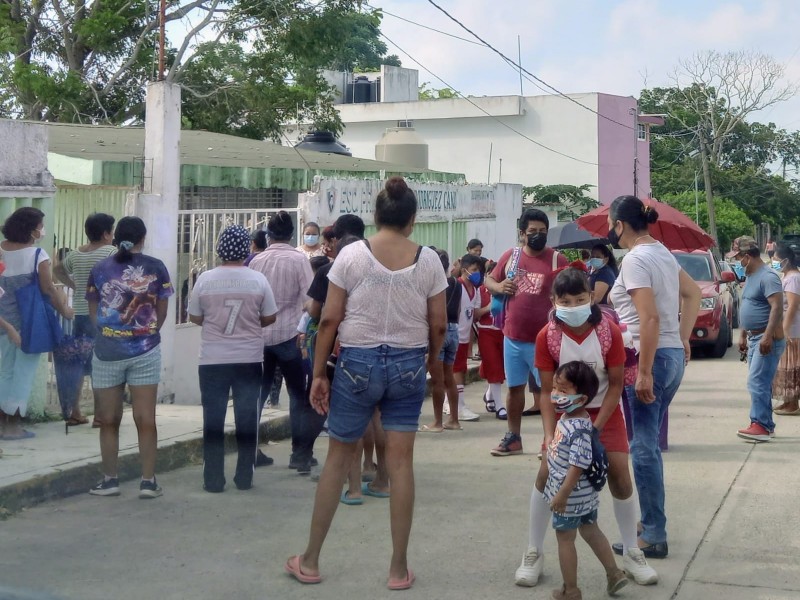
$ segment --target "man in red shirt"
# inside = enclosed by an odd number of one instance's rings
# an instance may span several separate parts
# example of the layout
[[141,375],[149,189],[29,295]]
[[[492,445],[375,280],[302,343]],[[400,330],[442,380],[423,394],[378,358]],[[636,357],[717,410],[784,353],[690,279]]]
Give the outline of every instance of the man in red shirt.
[[545,213],[537,209],[525,209],[519,221],[519,237],[523,245],[519,255],[519,262],[512,277],[508,277],[514,249],[510,249],[501,256],[494,270],[486,278],[486,287],[494,294],[504,294],[508,297],[504,328],[504,365],[509,392],[506,403],[508,431],[499,445],[490,451],[495,457],[522,454],[521,419],[525,401],[525,389],[529,373],[533,374],[539,384],[538,374],[534,366],[535,344],[537,334],[545,326],[551,306],[551,289],[555,270],[568,264],[567,258],[546,246],[549,219]]

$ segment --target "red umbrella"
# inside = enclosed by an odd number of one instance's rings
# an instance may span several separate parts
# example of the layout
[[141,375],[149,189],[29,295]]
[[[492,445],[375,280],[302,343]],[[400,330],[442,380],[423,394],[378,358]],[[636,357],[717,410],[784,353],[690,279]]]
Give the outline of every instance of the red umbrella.
[[[646,199],[642,202],[658,211],[658,219],[656,223],[649,226],[649,233],[656,239],[662,242],[668,249],[685,251],[706,250],[715,245],[714,239],[710,236],[688,217],[677,209],[653,199]],[[576,220],[578,227],[598,237],[606,237],[609,229],[608,223],[609,205],[603,205],[583,215]]]

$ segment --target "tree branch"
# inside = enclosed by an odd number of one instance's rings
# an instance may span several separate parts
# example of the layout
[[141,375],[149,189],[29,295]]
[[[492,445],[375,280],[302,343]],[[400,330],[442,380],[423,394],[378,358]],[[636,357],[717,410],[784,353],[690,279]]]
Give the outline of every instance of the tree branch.
[[[182,59],[186,51],[194,40],[195,36],[207,26],[212,21],[216,8],[219,4],[220,0],[213,0],[211,6],[207,9],[207,13],[200,23],[187,33],[180,48],[175,56],[172,64],[165,78],[166,82],[172,82],[175,78]],[[226,28],[222,28],[222,32],[217,39],[223,34]]]

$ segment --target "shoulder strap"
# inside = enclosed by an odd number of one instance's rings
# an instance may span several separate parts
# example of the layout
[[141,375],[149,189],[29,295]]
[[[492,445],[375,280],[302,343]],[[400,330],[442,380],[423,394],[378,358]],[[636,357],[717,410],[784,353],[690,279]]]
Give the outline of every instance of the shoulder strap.
[[420,255],[422,251],[423,246],[421,245],[419,245],[416,252],[414,260],[412,264],[416,264],[418,262]]
[[368,250],[371,252],[371,247],[369,242],[367,239],[363,239],[363,241]]
[[563,333],[561,329],[552,321],[548,321],[546,338],[548,349],[557,366],[560,364],[560,351]]
[[509,260],[508,267],[506,271],[506,276],[512,278],[513,278],[516,273],[519,263],[522,250],[520,247],[513,248],[511,256]]
[[34,281],[38,281],[38,266],[39,262],[38,259],[40,255],[41,251],[41,248],[37,248],[35,254],[33,271]]
[[557,250],[553,250],[552,261],[552,270],[555,271],[558,267],[558,260],[559,254]]

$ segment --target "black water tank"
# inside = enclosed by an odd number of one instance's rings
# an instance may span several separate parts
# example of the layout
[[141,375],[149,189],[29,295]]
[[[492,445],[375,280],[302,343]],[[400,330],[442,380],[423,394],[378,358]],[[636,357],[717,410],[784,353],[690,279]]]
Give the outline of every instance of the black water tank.
[[337,141],[335,137],[331,132],[325,131],[316,131],[306,135],[302,141],[296,145],[298,149],[352,156],[352,154],[344,145]]
[[372,90],[372,86],[367,76],[359,76],[355,78],[353,85],[353,103],[367,103],[371,102]]

